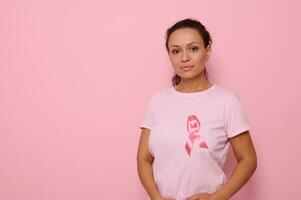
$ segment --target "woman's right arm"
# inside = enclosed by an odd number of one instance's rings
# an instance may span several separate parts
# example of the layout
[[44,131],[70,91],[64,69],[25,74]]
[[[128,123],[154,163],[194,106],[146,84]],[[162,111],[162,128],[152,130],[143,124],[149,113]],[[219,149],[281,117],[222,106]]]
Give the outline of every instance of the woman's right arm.
[[148,194],[152,200],[159,200],[163,199],[160,194],[154,179],[153,172],[152,164],[154,160],[154,158],[150,153],[148,147],[148,142],[150,131],[150,129],[144,128],[142,128],[142,132],[141,133],[138,147],[137,158],[137,164],[138,174],[141,182]]

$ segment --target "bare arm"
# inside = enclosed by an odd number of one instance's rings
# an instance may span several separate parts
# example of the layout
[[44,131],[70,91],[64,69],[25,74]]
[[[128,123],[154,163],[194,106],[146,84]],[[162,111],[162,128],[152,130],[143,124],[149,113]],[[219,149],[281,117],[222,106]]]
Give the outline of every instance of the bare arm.
[[143,128],[141,134],[139,142],[138,150],[137,155],[137,164],[138,174],[141,182],[149,195],[151,199],[160,199],[161,197],[154,180],[152,164],[154,160],[153,156],[150,153],[148,147],[148,140],[150,132],[150,130],[146,128]]
[[237,192],[249,179],[257,168],[257,158],[253,143],[250,136],[249,131],[245,131],[245,132],[238,135],[232,138],[230,138],[230,142],[232,146],[235,155],[238,162],[229,179],[219,190],[212,194],[212,196],[208,199],[213,200],[227,200]]

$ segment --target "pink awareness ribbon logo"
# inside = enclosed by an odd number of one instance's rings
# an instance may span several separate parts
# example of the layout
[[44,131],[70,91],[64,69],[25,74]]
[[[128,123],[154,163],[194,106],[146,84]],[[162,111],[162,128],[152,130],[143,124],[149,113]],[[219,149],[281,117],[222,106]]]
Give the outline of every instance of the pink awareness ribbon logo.
[[189,115],[187,119],[187,127],[188,135],[187,140],[185,146],[186,151],[190,157],[191,153],[191,151],[194,145],[194,143],[197,143],[197,146],[200,148],[208,148],[207,144],[206,143],[201,136],[200,131],[200,127],[201,125],[199,120],[196,115]]

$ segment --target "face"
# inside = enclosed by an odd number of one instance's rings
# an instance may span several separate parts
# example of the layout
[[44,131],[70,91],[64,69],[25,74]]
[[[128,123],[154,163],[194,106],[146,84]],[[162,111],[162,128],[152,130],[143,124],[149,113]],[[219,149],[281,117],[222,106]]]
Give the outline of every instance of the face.
[[205,67],[205,63],[209,58],[211,51],[211,44],[209,44],[206,49],[203,40],[200,34],[195,29],[191,28],[182,28],[175,31],[170,35],[168,43],[169,51],[169,57],[170,59],[176,74],[182,78],[187,79],[195,77],[201,75]]

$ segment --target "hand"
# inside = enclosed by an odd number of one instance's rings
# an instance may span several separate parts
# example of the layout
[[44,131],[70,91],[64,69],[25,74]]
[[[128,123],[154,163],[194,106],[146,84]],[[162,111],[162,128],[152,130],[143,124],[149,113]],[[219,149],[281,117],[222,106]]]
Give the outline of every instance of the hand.
[[191,196],[186,199],[187,200],[209,200],[209,199],[211,195],[208,193],[198,193],[200,194],[196,194]]
[[162,197],[158,197],[160,198],[156,198],[155,200],[174,200],[176,199]]

